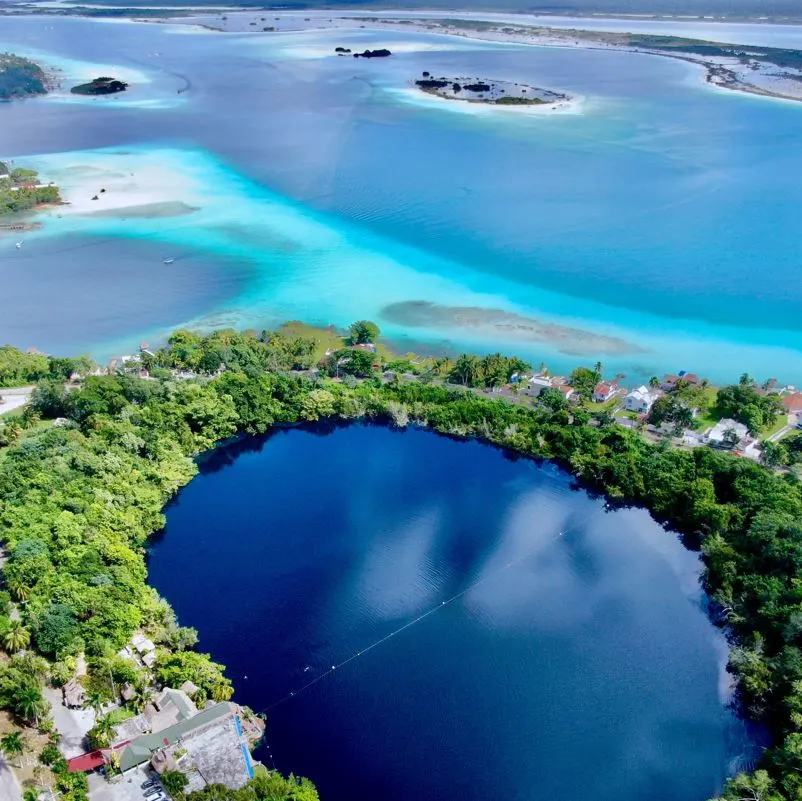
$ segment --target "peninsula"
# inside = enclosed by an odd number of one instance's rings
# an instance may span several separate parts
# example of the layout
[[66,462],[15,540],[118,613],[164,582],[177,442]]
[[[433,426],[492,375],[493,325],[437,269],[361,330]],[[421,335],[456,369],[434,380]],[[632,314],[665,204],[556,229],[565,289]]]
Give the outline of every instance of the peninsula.
[[17,99],[47,94],[47,77],[42,67],[32,60],[8,52],[0,54],[0,101]]
[[128,87],[128,84],[108,76],[101,76],[89,82],[72,87],[70,91],[74,94],[85,95],[105,95],[114,94],[125,91]]
[[561,93],[516,82],[459,76],[455,77],[432,77],[429,71],[424,71],[421,79],[414,82],[421,91],[447,99],[476,103],[505,106],[529,106],[536,105],[543,106],[569,100],[569,96]]
[[[725,43],[689,37],[581,29],[556,28],[529,23],[531,18],[521,17],[520,23],[510,15],[507,21],[484,20],[477,16],[460,15],[437,17],[404,17],[402,11],[392,16],[378,17],[365,13],[352,12],[340,15],[308,17],[285,14],[280,18],[282,31],[350,29],[357,25],[363,29],[432,33],[488,41],[564,48],[614,50],[672,58],[699,65],[704,71],[705,81],[713,86],[760,95],[802,102],[802,50],[797,49]],[[229,32],[247,27],[255,13],[242,10],[215,19],[205,19],[202,25],[210,30]],[[196,14],[170,20],[175,24],[198,25]],[[165,21],[158,15],[152,14],[153,21]],[[345,56],[345,47],[337,53]]]
[[704,67],[706,83],[719,87],[748,93],[797,101],[802,101],[802,50],[726,43],[668,35],[656,35],[580,29],[563,29],[540,26],[486,21],[466,18],[420,19],[360,17],[354,18],[373,27],[405,30],[416,29],[483,40],[590,49],[613,49],[678,59]]
[[58,187],[53,184],[41,184],[36,171],[24,168],[16,168],[10,169],[8,164],[0,161],[0,217],[30,210],[43,205],[60,203],[61,199]]

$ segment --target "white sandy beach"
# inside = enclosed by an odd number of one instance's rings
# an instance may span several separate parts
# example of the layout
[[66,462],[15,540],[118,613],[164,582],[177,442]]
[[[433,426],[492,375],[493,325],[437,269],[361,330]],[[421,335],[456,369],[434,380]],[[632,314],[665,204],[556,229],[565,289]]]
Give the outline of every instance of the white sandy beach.
[[[263,11],[228,11],[216,14],[203,13],[167,21],[155,19],[149,21],[200,26],[225,33],[251,33],[277,37],[282,34],[339,30],[343,32],[369,30],[377,33],[376,47],[384,46],[380,40],[380,31],[428,33],[444,38],[501,44],[634,52],[664,58],[673,58],[700,65],[699,81],[710,85],[717,90],[738,91],[802,102],[802,70],[789,70],[783,75],[776,66],[752,62],[745,64],[734,58],[705,57],[688,54],[672,55],[665,52],[614,44],[599,40],[577,38],[569,28],[556,28],[538,27],[539,21],[530,15],[505,15],[505,21],[490,22],[486,30],[459,27],[459,23],[443,25],[438,20],[453,19],[454,15],[444,11],[436,16],[406,15],[405,11],[384,12],[385,16],[361,16],[364,12],[308,12],[302,15],[297,12]],[[393,43],[395,53],[443,49],[463,49],[449,46]],[[741,87],[714,79],[708,82],[709,67],[722,67],[730,71]],[[300,45],[296,50],[299,58],[321,58],[329,55],[325,47]],[[460,20],[465,23],[492,19],[494,15],[477,13]],[[577,104],[570,103],[555,110],[561,113],[579,113]],[[577,20],[576,30],[583,30],[581,21]],[[262,27],[272,28],[273,32],[263,33]],[[503,109],[519,113],[520,109]]]
[[585,113],[585,97],[573,96],[566,100],[540,105],[502,105],[445,98],[428,92],[424,92],[413,86],[399,88],[388,88],[386,91],[403,102],[430,108],[449,110],[459,113],[483,116],[494,115],[526,115],[537,116],[576,115]]
[[203,206],[203,195],[201,184],[179,166],[158,152],[153,154],[108,152],[99,151],[95,153],[65,154],[44,157],[38,166],[44,179],[59,184],[65,205],[51,209],[50,215],[157,216],[171,216],[192,211]]

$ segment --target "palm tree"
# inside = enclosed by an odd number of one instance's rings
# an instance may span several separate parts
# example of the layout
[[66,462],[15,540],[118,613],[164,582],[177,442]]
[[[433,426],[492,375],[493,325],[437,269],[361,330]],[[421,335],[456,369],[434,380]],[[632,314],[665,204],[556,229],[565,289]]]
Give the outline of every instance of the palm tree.
[[103,694],[94,689],[88,692],[87,696],[86,705],[94,711],[96,721],[101,717],[104,700]]
[[7,651],[12,652],[23,650],[30,644],[30,631],[18,620],[12,620],[8,629],[3,638],[4,644]]
[[28,429],[35,427],[40,422],[41,418],[38,412],[34,410],[32,406],[27,406],[20,418],[21,424],[23,428]]
[[38,725],[39,715],[43,712],[44,700],[40,690],[34,687],[28,687],[20,690],[15,696],[13,700],[14,711],[27,721],[33,721]]
[[649,380],[649,385],[651,388],[655,388],[659,387],[660,382],[658,377],[656,376],[652,376]]
[[8,587],[12,595],[19,601],[26,601],[31,590],[30,585],[23,579],[13,577],[8,579]]
[[113,740],[116,730],[116,726],[108,715],[97,720],[94,726],[88,734],[90,742],[95,748],[100,748],[109,746]]
[[40,794],[38,790],[34,788],[30,787],[23,792],[22,801],[39,801]]
[[0,738],[0,749],[6,757],[10,760],[23,754],[25,745],[21,732],[11,732]]
[[17,422],[12,420],[4,425],[0,433],[0,437],[8,444],[12,444],[18,440],[22,433],[22,428]]

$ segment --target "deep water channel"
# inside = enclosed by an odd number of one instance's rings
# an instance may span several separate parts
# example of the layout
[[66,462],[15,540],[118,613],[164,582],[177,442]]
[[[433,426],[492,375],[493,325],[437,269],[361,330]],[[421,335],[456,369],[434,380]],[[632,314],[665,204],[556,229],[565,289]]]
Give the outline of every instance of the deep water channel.
[[[152,545],[150,581],[174,606],[182,623],[199,629],[201,649],[228,666],[238,700],[260,711],[292,692],[297,693],[268,713],[268,746],[258,755],[281,770],[309,776],[318,784],[323,801],[451,801],[555,799],[561,801],[702,801],[715,793],[748,747],[743,725],[726,706],[725,641],[708,620],[698,582],[700,560],[641,510],[612,510],[573,485],[570,477],[551,466],[511,459],[492,447],[446,439],[424,431],[354,425],[329,432],[291,429],[219,450],[204,459],[201,473],[168,508],[166,533]],[[303,692],[297,690],[334,665],[342,665]]]

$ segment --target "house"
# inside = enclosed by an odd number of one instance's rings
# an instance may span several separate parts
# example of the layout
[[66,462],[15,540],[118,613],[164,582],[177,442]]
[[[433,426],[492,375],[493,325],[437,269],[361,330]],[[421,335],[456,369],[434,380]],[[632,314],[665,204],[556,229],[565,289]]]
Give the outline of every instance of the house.
[[74,677],[62,687],[63,700],[66,707],[70,709],[79,709],[83,708],[86,698],[86,691],[82,684]]
[[802,413],[802,392],[795,392],[789,395],[785,395],[780,399],[787,412],[797,414]]
[[661,393],[655,389],[651,389],[643,385],[625,395],[623,406],[626,410],[641,414],[645,414],[649,412],[653,404],[657,400]]
[[701,386],[704,382],[697,374],[681,371],[677,374],[666,374],[660,384],[660,388],[664,391],[672,391],[677,388],[678,384],[682,383],[683,385],[695,387]]
[[552,383],[551,379],[545,376],[535,375],[528,379],[526,391],[529,394],[537,396],[545,389],[551,387]]
[[[254,763],[250,754],[250,744],[260,738],[263,727],[245,719],[239,707],[231,702],[222,702],[209,707],[156,733],[142,734],[102,752],[108,762],[113,750],[119,756],[115,758],[122,773],[148,764],[158,772],[168,769],[180,769],[190,780],[186,792],[192,792],[213,784],[222,784],[232,790],[242,788],[254,775]],[[68,766],[71,772],[92,769],[97,766],[96,752],[69,761]]]
[[593,393],[593,401],[597,403],[604,403],[611,399],[618,391],[618,386],[614,383],[601,381],[595,387]]
[[573,387],[565,384],[561,384],[554,387],[552,387],[563,395],[566,401],[569,401],[573,399],[575,395],[575,392]]
[[138,659],[143,664],[148,667],[153,667],[156,660],[156,645],[142,633],[138,633],[132,637],[128,646],[120,651],[118,655],[128,658]]
[[177,724],[191,719],[198,714],[198,709],[187,693],[182,690],[170,688],[164,688],[156,698],[146,704],[142,713],[121,723],[117,728],[116,736],[112,742],[115,744],[126,741],[132,741],[144,734],[155,734]]
[[718,447],[731,448],[739,446],[747,439],[749,434],[747,426],[729,418],[726,418],[721,420],[705,434],[708,444],[713,445]]

